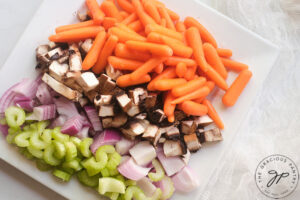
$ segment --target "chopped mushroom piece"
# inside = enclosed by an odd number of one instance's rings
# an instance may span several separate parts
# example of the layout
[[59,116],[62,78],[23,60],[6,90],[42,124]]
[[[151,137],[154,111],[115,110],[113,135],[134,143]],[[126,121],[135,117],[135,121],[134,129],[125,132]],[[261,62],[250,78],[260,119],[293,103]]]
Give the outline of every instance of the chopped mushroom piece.
[[76,90],[82,93],[83,91],[82,87],[73,80],[71,79],[64,79],[63,82],[63,84],[71,88],[72,89]]
[[144,133],[146,129],[144,125],[141,121],[142,120],[134,120],[129,123],[128,128],[125,128],[121,129],[122,133],[129,139],[134,139],[135,137]]
[[54,48],[58,46],[57,45],[55,42],[49,41],[48,44],[51,50],[52,49]]
[[108,118],[102,118],[102,124],[103,128],[108,128],[112,127],[112,123],[113,119],[110,117],[106,117]]
[[89,102],[87,98],[82,97],[82,98],[79,99],[79,103],[81,107],[83,107],[89,103],[87,102]]
[[121,71],[114,68],[109,64],[108,64],[106,68],[106,73],[112,80],[116,81],[118,77],[119,77],[124,74],[121,72]]
[[147,118],[147,113],[140,113],[139,115],[135,116],[135,118],[140,119],[142,120]]
[[205,142],[204,129],[200,128],[201,129],[197,129],[196,132],[198,139],[201,144]]
[[155,107],[157,99],[157,94],[153,93],[150,93],[144,100],[144,105],[147,110],[149,110],[153,108],[154,107]]
[[78,45],[75,43],[74,43],[69,46],[69,62],[70,70],[73,71],[81,71],[82,67],[82,60],[80,52],[78,48]]
[[196,134],[194,133],[195,134],[185,135],[184,136],[184,141],[189,151],[194,152],[198,151],[201,147],[201,145]]
[[213,121],[208,115],[207,115],[203,115],[205,116],[201,116],[195,117],[195,120],[194,120],[198,127],[199,126],[206,126],[214,122]]
[[101,106],[100,107],[99,112],[99,116],[102,117],[107,117],[114,116],[114,106],[112,105],[103,105]]
[[118,128],[124,125],[125,123],[126,125],[127,120],[127,116],[126,114],[122,112],[123,113],[116,114],[112,121],[111,126],[115,128]]
[[80,77],[77,79],[77,83],[83,88],[83,90],[87,92],[92,90],[94,89],[99,85],[99,81],[98,80],[93,72],[86,72],[82,73]]
[[179,122],[186,118],[187,116],[183,111],[179,110],[175,110],[174,114],[176,122],[177,121],[178,122],[179,120]]
[[127,112],[132,106],[132,101],[128,96],[128,95],[124,93],[124,94],[117,96],[116,99],[118,102],[120,106],[123,110],[125,112]]
[[182,160],[184,161],[186,165],[188,165],[191,155],[190,151],[188,150],[190,149],[187,149],[187,153],[183,155],[182,156]]
[[95,88],[94,90],[92,90],[88,92],[84,92],[85,96],[89,98],[88,99],[91,101],[89,102],[93,102],[96,96],[100,95],[99,94],[96,90]]
[[166,116],[163,110],[159,109],[157,109],[152,112],[148,113],[149,117],[151,121],[152,122],[156,124],[161,123],[166,117]]
[[154,139],[157,134],[158,134],[159,128],[158,126],[150,124],[144,133],[142,137],[150,139]]
[[184,134],[191,134],[195,133],[197,127],[196,123],[192,120],[187,120],[189,121],[182,121],[181,124],[181,132]]
[[77,91],[70,88],[59,82],[50,76],[49,74],[45,73],[42,78],[43,81],[47,84],[54,90],[58,93],[65,97],[69,99],[69,100],[78,101],[79,99],[82,95]]
[[139,105],[141,100],[141,99],[145,99],[148,94],[147,95],[147,90],[144,89],[144,88],[138,87],[140,88],[136,88],[132,90],[129,90],[129,96],[133,101],[134,104]]
[[38,58],[47,54],[49,50],[49,45],[41,45],[37,47],[36,50],[36,57],[38,61],[40,59]]
[[161,137],[158,142],[160,143],[164,143],[166,140],[166,138],[162,137]]
[[50,76],[51,76],[56,79],[56,80],[61,81],[67,72],[69,67],[67,64],[60,64],[59,62],[55,61],[54,61],[50,64],[49,69]]
[[102,90],[100,90],[100,93],[103,94],[113,94],[114,92],[115,87],[116,89],[116,84],[113,80],[109,79],[110,80],[107,80],[102,88]]
[[208,142],[222,141],[223,140],[222,135],[220,129],[216,128],[212,129],[211,129],[204,132],[205,141]]
[[69,53],[66,49],[63,53],[63,54],[57,61],[60,63],[67,63],[67,62],[69,59]]
[[174,126],[170,127],[169,127],[166,132],[166,136],[169,138],[179,138],[180,134],[180,132],[178,128]]
[[182,146],[180,141],[168,140],[166,140],[163,145],[163,150],[166,157],[175,156],[179,156],[184,154]]
[[86,54],[88,53],[91,48],[93,44],[93,40],[91,39],[87,39],[80,45],[80,49]]
[[127,113],[130,117],[134,117],[136,115],[140,113],[140,110],[138,106],[134,104],[128,109]]
[[157,145],[160,139],[163,134],[161,130],[161,129],[160,127],[154,139],[153,144],[154,146],[158,146]]
[[47,53],[47,57],[51,60],[56,60],[60,58],[62,55],[63,57],[64,51],[59,47],[56,48],[52,50]]
[[111,95],[100,95],[96,96],[94,100],[94,104],[97,106],[108,105],[111,103],[112,99],[113,96]]
[[77,19],[82,22],[88,20],[89,18],[88,14],[85,12],[83,13],[78,11],[77,14]]

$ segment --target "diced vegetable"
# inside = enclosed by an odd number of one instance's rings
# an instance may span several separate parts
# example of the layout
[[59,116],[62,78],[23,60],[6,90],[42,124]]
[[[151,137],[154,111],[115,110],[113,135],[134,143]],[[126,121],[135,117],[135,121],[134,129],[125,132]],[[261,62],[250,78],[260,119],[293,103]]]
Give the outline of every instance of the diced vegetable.
[[83,170],[79,172],[78,171],[77,176],[78,180],[83,184],[89,187],[93,187],[93,188],[98,186],[99,182],[99,180],[100,176],[98,175],[93,176],[89,176],[86,170]]
[[101,194],[105,194],[106,192],[110,192],[123,193],[121,194],[125,193],[125,184],[119,180],[118,180],[114,178],[106,177],[104,178],[100,178],[99,181],[98,192]]
[[89,157],[91,156],[90,146],[93,142],[93,139],[89,138],[86,138],[82,140],[80,144],[80,148],[79,146],[80,151],[83,156],[88,158]]
[[196,175],[192,169],[187,166],[186,166],[179,172],[172,177],[172,180],[174,184],[175,189],[178,191],[183,192],[185,193],[190,192],[198,187],[199,183]]
[[121,174],[125,177],[132,180],[139,180],[147,175],[150,170],[150,168],[145,168],[138,165],[135,162],[132,158],[125,160],[120,166],[119,164],[118,170],[120,173]]
[[83,125],[82,118],[80,115],[76,115],[72,117],[68,120],[66,122],[61,129],[61,132],[65,134],[71,135],[71,136],[75,135],[80,131],[81,131]]
[[137,181],[137,185],[144,193],[147,197],[151,197],[156,191],[157,188],[155,186],[148,178],[145,177]]
[[5,112],[6,121],[9,127],[16,128],[21,126],[25,121],[25,113],[23,109],[16,107],[12,106],[12,107],[7,108]]
[[171,176],[180,171],[185,165],[185,164],[181,158],[179,157],[166,157],[163,152],[158,152],[157,155],[158,158],[165,171],[168,176]]
[[147,141],[142,141],[144,142],[140,142],[133,147],[129,150],[130,154],[133,158],[137,164],[141,165],[145,165],[152,161],[156,156],[156,152],[153,146]]
[[100,121],[100,119],[95,108],[90,106],[85,106],[84,108],[89,119],[93,127],[94,131],[101,131],[103,130],[102,125]]
[[56,169],[56,170],[53,171],[53,175],[59,178],[63,181],[68,182],[70,180],[71,176],[71,175],[66,172],[65,172],[61,170]]
[[120,132],[116,130],[112,129],[107,129],[102,132],[97,134],[94,138],[94,141],[90,148],[93,153],[95,153],[97,149],[101,146],[106,145],[112,145],[116,144],[119,140],[121,140]]
[[134,198],[134,199],[138,200],[142,200],[146,199],[146,197],[142,190],[139,187],[135,186],[131,186],[127,187],[124,197],[125,200],[130,200]]
[[169,199],[173,194],[175,190],[173,183],[170,177],[165,176],[161,181],[155,183],[156,186],[161,189],[162,193],[162,195],[161,195],[160,199],[165,200]]
[[120,141],[116,143],[115,147],[117,152],[121,155],[129,154],[128,153],[131,147],[133,147],[133,146],[135,142],[133,140],[129,140],[123,137],[122,138]]
[[148,175],[148,177],[149,177],[151,181],[155,181],[156,182],[162,180],[164,178],[165,174],[164,170],[162,166],[158,160],[156,159],[155,158],[152,162],[153,167],[154,165],[155,173],[154,172],[150,172]]

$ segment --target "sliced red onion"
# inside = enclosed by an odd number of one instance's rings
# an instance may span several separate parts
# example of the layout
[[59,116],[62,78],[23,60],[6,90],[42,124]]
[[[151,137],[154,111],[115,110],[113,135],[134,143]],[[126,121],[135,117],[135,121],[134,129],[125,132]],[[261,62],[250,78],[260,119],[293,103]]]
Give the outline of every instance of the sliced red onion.
[[117,142],[115,146],[116,150],[120,155],[124,155],[129,153],[129,149],[133,147],[135,143],[135,141],[133,140],[129,140],[123,137],[122,138],[119,142]]
[[77,134],[81,131],[83,123],[82,125],[82,119],[80,115],[76,115],[74,116],[66,121],[66,122],[61,129],[61,132],[65,134],[67,134],[73,136]]
[[175,190],[173,183],[170,177],[166,176],[164,176],[164,177],[161,181],[157,182],[154,182],[154,185],[159,188],[160,188],[162,192],[162,197],[161,195],[160,199],[169,199],[173,194]]
[[44,105],[36,107],[33,108],[33,114],[26,120],[33,119],[31,120],[36,120],[40,121],[47,120],[55,118],[56,114],[56,108],[55,104],[50,104],[52,105]]
[[36,80],[28,79],[23,79],[13,90],[16,94],[20,94],[24,96],[28,97],[32,99],[35,97],[39,84],[40,83]]
[[181,192],[188,193],[186,192],[190,192],[195,189],[199,186],[199,183],[197,177],[195,173],[190,167],[186,166],[179,172],[172,177],[172,180],[174,184],[175,189]]
[[75,105],[75,103],[63,97],[58,97],[60,98],[54,98],[53,100],[57,108],[57,112],[61,115],[66,116],[68,120],[74,116],[79,114]]
[[0,117],[3,118],[4,116],[5,110],[10,106],[14,104],[14,99],[16,95],[16,93],[12,91],[20,84],[18,83],[14,85],[7,90],[5,92],[2,96],[0,100]]
[[143,189],[144,194],[148,197],[151,197],[155,192],[157,188],[156,187],[147,177],[143,177],[143,178],[137,181],[137,185],[142,191]]
[[77,137],[81,139],[87,138],[89,134],[89,131],[90,127],[84,127],[80,130],[82,131],[78,131],[80,132],[76,134]]
[[121,157],[121,161],[120,164],[121,164],[131,158],[132,157],[126,155]]
[[16,101],[15,99],[15,102],[16,106],[17,106],[29,112],[32,112],[33,110],[34,105],[34,101],[32,100]]
[[31,100],[31,98],[21,95],[18,95],[14,97],[14,102],[17,103],[15,102],[26,101]]
[[3,135],[5,138],[8,134],[8,129],[9,129],[8,125],[6,125],[0,124],[0,131]]
[[91,122],[92,126],[95,131],[101,131],[103,130],[101,122],[96,109],[94,107],[90,106],[85,106],[84,108],[88,117],[89,121]]
[[147,175],[150,170],[150,168],[145,168],[138,165],[135,162],[132,158],[125,160],[120,166],[119,164],[118,170],[122,175],[129,179],[134,180],[136,181],[141,179]]
[[178,156],[174,157],[166,157],[162,151],[161,151],[157,153],[157,156],[163,167],[168,176],[171,176],[180,171],[185,165],[184,161],[179,157]]
[[50,126],[50,128],[61,127],[64,125],[67,120],[65,116],[60,115],[59,117],[58,117],[54,120],[53,121]]
[[105,129],[104,131],[97,134],[94,138],[93,144],[90,147],[91,151],[94,153],[95,153],[97,149],[101,146],[106,145],[114,145],[119,141],[121,140],[120,131],[113,129]]
[[85,126],[91,128],[92,126],[88,119],[84,113],[82,113],[80,114],[82,118],[83,126]]
[[154,147],[151,145],[149,141],[142,141],[144,142],[140,142],[130,149],[129,152],[130,154],[136,162],[137,164],[142,165],[146,165],[152,161],[156,156],[156,152]]
[[43,105],[52,104],[53,102],[53,100],[50,92],[46,83],[43,83],[39,85],[37,89],[36,96]]

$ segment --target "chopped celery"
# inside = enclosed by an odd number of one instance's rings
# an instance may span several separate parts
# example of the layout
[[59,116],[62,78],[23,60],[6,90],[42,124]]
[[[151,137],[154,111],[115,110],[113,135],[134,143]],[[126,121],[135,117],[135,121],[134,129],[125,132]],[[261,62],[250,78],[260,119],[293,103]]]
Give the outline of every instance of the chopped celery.
[[99,181],[98,192],[103,195],[104,194],[107,192],[125,193],[125,187],[124,183],[114,178],[108,177],[103,177],[105,178],[100,178]]
[[44,151],[44,153],[43,157],[45,162],[50,165],[55,166],[59,165],[61,161],[62,160],[58,159],[54,156],[55,148],[54,144],[49,144],[51,145],[48,145]]
[[26,131],[24,132],[23,132],[19,134],[16,136],[15,136],[14,140],[17,146],[21,147],[25,147],[29,146],[29,140],[27,140],[31,137],[32,133],[31,131]]
[[37,123],[37,130],[40,135],[46,128],[50,123],[51,122],[47,120],[45,121],[41,121]]
[[100,172],[101,172],[102,177],[109,177],[110,175],[110,173],[108,169],[107,168],[103,168]]
[[153,195],[149,198],[147,199],[152,200],[160,200],[162,195],[162,192],[160,188],[157,188]]
[[52,133],[52,137],[53,139],[58,141],[63,142],[69,141],[69,135],[64,134],[60,132],[60,127],[57,127],[53,129]]
[[78,137],[71,136],[70,139],[70,141],[74,143],[78,150],[80,149],[81,139],[77,138]]
[[115,176],[119,174],[119,172],[117,168],[113,169],[109,169],[107,168],[109,172],[110,176]]
[[34,131],[31,136],[29,140],[29,142],[30,146],[31,146],[36,149],[45,149],[46,145],[46,143],[41,139],[40,138],[40,133],[39,133],[36,131]]
[[100,147],[99,147],[96,152],[95,157],[96,161],[101,162],[102,162],[105,167],[108,161],[108,155],[106,154],[110,154],[115,152],[115,148],[111,145],[104,145]]
[[80,150],[81,154],[85,157],[90,157],[92,155],[90,150],[90,146],[93,142],[93,139],[91,138],[85,138],[81,141],[80,146]]
[[70,180],[71,176],[71,175],[66,172],[65,172],[61,170],[56,169],[53,171],[53,175],[57,177],[66,182],[68,182]]
[[65,157],[66,153],[66,149],[65,145],[61,142],[57,141],[53,141],[53,144],[55,148],[55,152],[54,153],[55,157],[59,159],[63,159]]
[[20,127],[25,121],[26,115],[24,110],[18,107],[12,106],[8,108],[7,108],[5,112],[6,121],[9,127],[15,127],[13,128]]
[[97,187],[99,183],[99,180],[100,176],[98,175],[93,176],[89,176],[86,170],[82,170],[78,172],[77,175],[78,180],[83,184],[89,187]]
[[123,182],[125,182],[125,180],[124,176],[123,176],[120,174],[119,174],[115,176],[115,178]]
[[61,166],[63,167],[60,167],[61,170],[68,173],[68,174],[73,175],[75,172],[75,170],[70,168],[68,168]]
[[27,125],[23,127],[23,131],[29,131],[30,129],[30,125]]
[[152,181],[156,182],[162,180],[164,178],[165,174],[164,170],[162,166],[158,160],[156,159],[155,158],[152,162],[152,164],[154,167],[156,172],[154,173],[155,172],[150,172],[148,175],[149,179]]
[[29,145],[27,148],[28,152],[30,153],[35,157],[41,159],[43,158],[43,151],[39,149],[34,148],[33,146]]
[[48,171],[52,169],[52,166],[47,164],[44,160],[40,159],[36,160],[36,167],[41,171]]
[[120,153],[114,152],[113,153],[109,155],[109,159],[108,162],[106,166],[108,169],[112,170],[116,169],[119,164],[120,164],[121,160],[121,156],[118,154]]
[[136,185],[136,181],[132,180],[127,180],[124,182],[126,186],[135,186]]
[[66,161],[70,161],[74,159],[75,157],[76,159],[77,153],[77,149],[74,143],[70,142],[66,142],[64,143],[66,150],[66,154],[65,159]]
[[119,193],[112,192],[108,192],[104,194],[105,196],[112,200],[117,200],[119,196]]
[[132,200],[134,198],[136,200],[143,200],[147,199],[147,198],[143,192],[139,187],[135,186],[130,186],[128,187],[127,188],[125,194],[125,200]]
[[15,137],[19,134],[19,130],[13,129],[14,128],[9,128],[8,131],[8,135],[6,137],[6,141],[10,144],[16,143],[15,142]]
[[89,175],[89,176],[93,176],[99,173],[100,173],[101,169],[103,169],[105,167],[106,163],[104,162],[97,162],[94,157],[89,157],[91,158],[88,158],[81,162],[82,166],[86,169]]
[[80,161],[76,159],[75,159],[71,161],[64,162],[62,166],[64,167],[62,168],[70,168],[76,170],[74,171],[78,171],[82,169],[82,166],[80,165]]
[[30,160],[34,159],[34,157],[25,147],[25,149],[22,153],[26,158]]
[[45,129],[42,133],[41,137],[42,139],[47,145],[51,143],[52,141],[52,130],[48,129]]
[[171,178],[167,176],[165,176],[162,181],[166,182],[163,184],[166,184],[165,188],[161,196],[161,198],[162,200],[166,200],[170,198],[173,194],[175,190],[174,185]]

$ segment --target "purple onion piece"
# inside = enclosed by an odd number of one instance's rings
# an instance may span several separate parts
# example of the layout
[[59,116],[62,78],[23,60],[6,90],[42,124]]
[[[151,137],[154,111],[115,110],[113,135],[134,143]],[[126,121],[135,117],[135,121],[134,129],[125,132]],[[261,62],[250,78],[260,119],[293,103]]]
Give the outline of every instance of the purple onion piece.
[[0,100],[0,110],[1,116],[0,116],[1,118],[4,117],[5,110],[10,106],[14,104],[14,98],[17,96],[15,92],[13,90],[21,83],[18,83],[14,85],[7,90],[5,92],[2,96]]
[[79,114],[75,105],[75,103],[65,98],[60,96],[59,98],[54,98],[53,100],[57,108],[57,112],[61,115],[66,116],[68,120],[74,116]]
[[66,122],[61,129],[61,132],[65,134],[67,134],[73,136],[77,134],[81,131],[82,127],[82,119],[80,115],[76,115],[74,116],[66,121]]
[[32,112],[33,110],[34,105],[34,101],[32,100],[26,100],[22,101],[15,101],[15,105],[25,110],[25,111]]
[[185,163],[184,162],[179,156],[171,157],[166,157],[162,151],[161,151],[157,153],[157,156],[163,167],[168,176],[171,176],[175,174],[181,170],[181,169],[185,167]]
[[92,126],[95,131],[101,131],[103,130],[101,122],[96,109],[94,107],[90,106],[85,106],[84,108],[90,122],[91,122]]
[[89,133],[89,131],[90,127],[84,127],[80,130],[82,131],[79,131],[76,135],[78,138],[83,139],[88,137]]
[[190,167],[186,166],[180,171],[172,177],[172,180],[174,184],[174,186],[176,190],[181,192],[186,193],[190,192],[195,189],[199,186],[199,183],[197,177],[195,173]]
[[141,179],[147,175],[150,170],[150,168],[145,168],[138,165],[135,162],[132,158],[125,160],[120,166],[119,164],[118,170],[123,176],[129,179],[134,180],[136,181]]
[[97,134],[94,138],[93,144],[90,147],[91,151],[94,153],[95,153],[97,149],[101,146],[106,145],[114,145],[119,141],[121,140],[120,131],[113,129],[105,129],[104,131]]
[[35,120],[41,121],[45,120],[54,119],[56,115],[56,108],[55,104],[50,104],[52,105],[44,105],[36,107],[33,108],[33,113],[30,119]]
[[32,99],[35,97],[39,83],[37,80],[25,79],[24,79],[12,90],[17,94],[19,94],[28,97]]
[[47,84],[43,83],[39,85],[36,93],[36,96],[40,102],[40,103],[44,105],[51,104],[53,103],[53,100],[49,90]]
[[60,115],[60,116],[57,117],[57,118],[53,120],[50,126],[50,128],[61,127],[64,125],[67,120],[65,116]]

